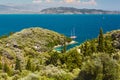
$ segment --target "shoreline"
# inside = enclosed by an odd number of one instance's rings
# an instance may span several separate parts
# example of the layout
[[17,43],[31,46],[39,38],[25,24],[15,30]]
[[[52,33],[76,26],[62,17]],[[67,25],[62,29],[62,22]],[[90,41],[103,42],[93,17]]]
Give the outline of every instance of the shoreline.
[[[70,45],[78,43],[79,42],[77,42],[73,40],[72,41],[68,43],[67,41],[66,44],[66,45]],[[62,46],[63,45],[56,45],[58,46],[54,46],[54,48],[58,48]]]

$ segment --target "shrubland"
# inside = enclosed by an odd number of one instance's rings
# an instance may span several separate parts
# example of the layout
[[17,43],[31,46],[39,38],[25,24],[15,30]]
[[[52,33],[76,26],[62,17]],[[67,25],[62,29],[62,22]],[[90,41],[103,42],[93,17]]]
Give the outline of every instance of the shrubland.
[[[23,30],[20,32],[14,33],[6,37],[1,38],[0,41],[0,80],[120,80],[120,34],[120,30],[116,30],[103,34],[103,32],[102,28],[101,28],[97,38],[90,40],[88,40],[78,46],[75,47],[67,51],[59,52],[54,50],[54,46],[59,45],[63,45],[63,46],[67,47],[67,45],[64,45],[66,40],[66,42],[70,42],[72,40],[71,39],[65,36],[55,32],[48,30],[40,28],[31,28]],[[63,48],[64,51],[64,47]]]

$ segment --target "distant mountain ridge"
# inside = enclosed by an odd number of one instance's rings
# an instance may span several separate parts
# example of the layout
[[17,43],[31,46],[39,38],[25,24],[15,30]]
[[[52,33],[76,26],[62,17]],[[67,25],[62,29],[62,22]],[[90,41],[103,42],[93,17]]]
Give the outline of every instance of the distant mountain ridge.
[[58,7],[48,8],[40,10],[39,9],[35,10],[34,11],[33,7],[29,8],[27,8],[23,6],[18,6],[4,5],[0,5],[0,14],[120,14],[120,11],[110,11],[99,9],[89,9],[83,8],[85,9],[80,9],[72,7]]
[[22,6],[21,8],[21,6],[17,6],[7,5],[0,5],[0,14],[25,14],[34,13],[38,13],[38,11],[35,12],[35,11],[28,9]]
[[41,13],[46,14],[120,14],[120,11],[109,11],[98,9],[89,9],[83,8],[85,9],[79,9],[71,7],[58,7],[54,8],[48,8],[41,10]]

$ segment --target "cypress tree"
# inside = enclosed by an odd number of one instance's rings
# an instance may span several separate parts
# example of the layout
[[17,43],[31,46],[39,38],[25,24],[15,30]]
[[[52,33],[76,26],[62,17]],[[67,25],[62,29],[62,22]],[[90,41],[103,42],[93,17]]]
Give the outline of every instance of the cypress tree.
[[26,67],[27,70],[31,70],[31,61],[32,60],[28,59]]
[[4,63],[3,71],[6,72],[10,77],[12,74],[12,72],[10,68],[7,63]]
[[9,71],[9,67],[8,67],[7,63],[4,63],[3,71],[7,73]]
[[2,68],[2,62],[0,62],[0,71]]
[[31,71],[34,72],[36,69],[36,64],[33,64],[31,67]]
[[101,27],[100,32],[98,38],[98,50],[99,52],[103,52],[104,50],[104,42],[103,31]]
[[115,51],[115,50],[111,42],[112,42],[112,41],[111,37],[106,37],[105,42],[104,40],[105,48],[105,52],[110,53],[116,52]]
[[21,72],[22,71],[21,66],[21,65],[20,61],[21,63],[20,58],[19,60],[17,56],[16,59],[15,70],[19,70]]
[[2,68],[2,63],[1,54],[0,57],[0,71]]
[[83,52],[84,56],[89,56],[90,52],[89,51],[89,45],[87,41],[84,43],[84,54]]
[[65,53],[67,48],[66,41],[64,38],[63,46],[62,53]]
[[91,53],[96,52],[96,46],[94,41],[91,41],[90,44]]

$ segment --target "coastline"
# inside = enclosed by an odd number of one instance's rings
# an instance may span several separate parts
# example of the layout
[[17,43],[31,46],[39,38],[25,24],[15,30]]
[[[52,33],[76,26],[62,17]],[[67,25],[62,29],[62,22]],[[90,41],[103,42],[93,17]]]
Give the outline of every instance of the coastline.
[[[67,45],[69,45],[79,43],[73,40],[72,41],[68,43],[67,41],[66,44]],[[54,48],[58,48],[62,46],[63,45],[58,45],[54,46]]]

